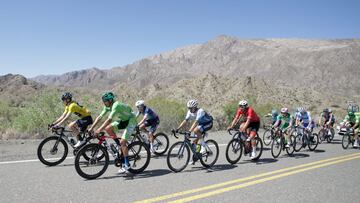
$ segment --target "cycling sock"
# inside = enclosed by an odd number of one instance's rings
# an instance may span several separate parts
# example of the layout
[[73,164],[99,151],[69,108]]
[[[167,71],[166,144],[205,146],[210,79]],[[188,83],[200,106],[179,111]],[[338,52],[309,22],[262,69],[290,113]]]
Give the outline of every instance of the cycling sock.
[[127,156],[125,157],[124,158],[124,165],[129,166],[129,161]]

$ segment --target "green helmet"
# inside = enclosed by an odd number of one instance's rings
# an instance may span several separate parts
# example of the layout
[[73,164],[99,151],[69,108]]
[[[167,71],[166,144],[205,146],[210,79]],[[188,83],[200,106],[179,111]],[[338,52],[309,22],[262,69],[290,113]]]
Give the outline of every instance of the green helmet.
[[105,92],[107,93],[103,94],[102,99],[103,101],[107,101],[114,100],[114,96],[115,97],[113,93],[111,92]]
[[349,111],[348,114],[348,116],[352,117],[355,116],[355,115],[353,111]]

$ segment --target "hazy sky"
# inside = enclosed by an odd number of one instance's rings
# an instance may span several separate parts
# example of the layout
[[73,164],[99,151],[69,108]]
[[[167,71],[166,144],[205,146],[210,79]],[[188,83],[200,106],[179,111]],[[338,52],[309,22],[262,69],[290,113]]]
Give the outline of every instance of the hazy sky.
[[0,0],[0,75],[11,73],[17,73],[30,77],[42,74],[59,74],[71,71],[95,67],[108,69],[113,67],[126,65],[145,57],[153,55],[187,45],[203,43],[223,34],[244,38],[314,38],[319,39],[360,38],[360,0],[250,0],[246,1],[234,0],[145,0],[141,1],[135,0],[124,1],[114,0]]

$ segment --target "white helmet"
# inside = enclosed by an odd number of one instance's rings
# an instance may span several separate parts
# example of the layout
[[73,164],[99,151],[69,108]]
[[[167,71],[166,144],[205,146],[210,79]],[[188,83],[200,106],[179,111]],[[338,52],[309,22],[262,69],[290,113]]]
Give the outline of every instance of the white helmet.
[[281,113],[288,113],[288,108],[282,108],[281,111]]
[[332,113],[332,109],[328,109],[329,113]]
[[197,100],[190,100],[187,102],[187,106],[188,108],[192,108],[197,107],[198,103]]
[[299,107],[298,110],[298,112],[303,113],[305,112],[305,108],[303,107]]
[[135,105],[137,107],[145,105],[145,102],[142,100],[140,100],[136,102]]
[[248,106],[248,102],[246,100],[242,100],[239,102],[239,106],[243,106],[247,107]]

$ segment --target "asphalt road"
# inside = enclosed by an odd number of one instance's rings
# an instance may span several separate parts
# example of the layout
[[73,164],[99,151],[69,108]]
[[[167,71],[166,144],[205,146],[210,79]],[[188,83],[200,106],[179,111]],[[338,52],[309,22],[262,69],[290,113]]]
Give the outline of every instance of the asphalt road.
[[[356,149],[343,150],[341,146],[341,136],[336,136],[332,144],[323,143],[313,152],[303,150],[289,157],[283,152],[278,159],[273,159],[268,146],[259,161],[253,162],[243,156],[238,164],[234,165],[227,163],[225,156],[226,143],[232,138],[225,132],[216,132],[210,134],[211,139],[215,139],[219,143],[220,149],[220,156],[215,166],[210,169],[204,169],[198,162],[193,166],[189,165],[185,170],[179,173],[174,173],[168,169],[165,156],[152,158],[149,167],[142,173],[137,175],[127,174],[117,174],[117,168],[111,164],[104,175],[94,180],[85,180],[76,173],[71,153],[62,164],[52,167],[47,167],[37,160],[36,150],[40,140],[0,141],[0,202],[121,202],[185,202],[189,201],[202,202],[302,202],[360,202],[358,187],[360,180],[360,151]],[[177,141],[172,137],[171,143]]]

